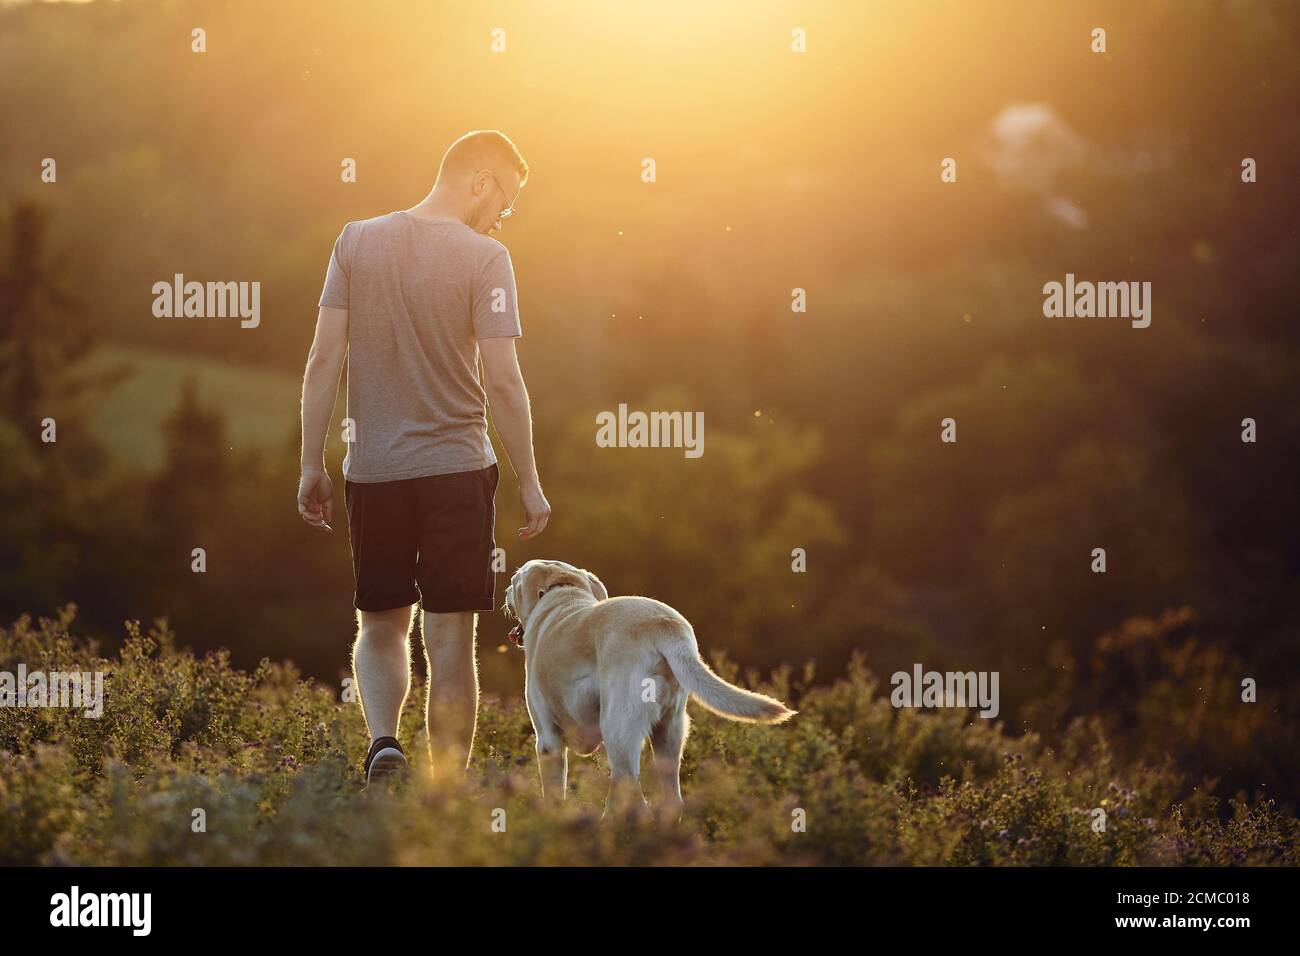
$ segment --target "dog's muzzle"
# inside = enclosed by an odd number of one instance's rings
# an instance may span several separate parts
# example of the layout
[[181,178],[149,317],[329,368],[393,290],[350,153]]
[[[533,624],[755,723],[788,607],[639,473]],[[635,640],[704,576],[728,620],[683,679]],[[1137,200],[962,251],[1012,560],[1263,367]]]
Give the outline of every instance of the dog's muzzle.
[[522,649],[524,646],[524,624],[518,623],[508,632],[508,639],[513,645]]

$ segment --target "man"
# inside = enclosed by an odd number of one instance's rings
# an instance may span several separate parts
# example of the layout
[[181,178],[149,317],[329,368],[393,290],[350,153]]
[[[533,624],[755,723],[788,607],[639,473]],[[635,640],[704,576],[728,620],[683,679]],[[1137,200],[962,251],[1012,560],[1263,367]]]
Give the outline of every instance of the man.
[[486,403],[490,402],[498,434],[517,476],[526,525],[517,532],[524,541],[542,533],[551,512],[535,468],[529,400],[517,360],[514,339],[521,334],[512,264],[506,248],[490,236],[512,214],[529,169],[512,142],[497,131],[473,131],[448,148],[430,194],[410,209],[346,225],[333,247],[304,380],[302,404],[302,467],[298,508],[308,525],[330,531],[334,490],[324,465],[324,447],[345,355],[348,363],[345,489],[359,624],[352,662],[371,742],[364,769],[367,782],[407,768],[396,736],[410,681],[408,637],[415,604],[420,603],[429,685],[425,724],[434,762],[464,769],[472,746],[479,697],[474,646],[477,611],[494,609],[495,577],[492,561],[497,463],[487,431]]

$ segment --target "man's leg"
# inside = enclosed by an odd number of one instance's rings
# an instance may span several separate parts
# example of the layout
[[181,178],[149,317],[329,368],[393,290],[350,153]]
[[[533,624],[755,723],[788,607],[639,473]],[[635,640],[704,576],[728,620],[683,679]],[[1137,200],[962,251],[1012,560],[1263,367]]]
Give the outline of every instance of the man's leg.
[[467,766],[474,735],[478,702],[478,684],[475,653],[476,612],[465,611],[449,613],[425,612],[422,619],[429,687],[426,711],[426,729],[435,769],[443,765],[458,771]]
[[358,611],[359,631],[353,652],[353,666],[364,714],[372,742],[381,737],[396,737],[401,711],[410,686],[409,634],[413,605],[381,611]]

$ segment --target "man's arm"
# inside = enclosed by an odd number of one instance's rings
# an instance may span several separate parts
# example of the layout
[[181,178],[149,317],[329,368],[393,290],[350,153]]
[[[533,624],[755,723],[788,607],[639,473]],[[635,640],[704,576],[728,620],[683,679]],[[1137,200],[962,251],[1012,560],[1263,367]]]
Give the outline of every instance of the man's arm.
[[302,441],[301,476],[298,494],[299,513],[309,525],[329,532],[332,518],[332,484],[325,469],[324,454],[326,435],[332,416],[340,377],[348,345],[348,313],[346,309],[320,308],[314,339],[309,355],[304,376],[302,400]]
[[520,484],[520,497],[527,526],[517,530],[521,539],[527,540],[540,534],[547,525],[551,509],[542,491],[536,468],[533,445],[530,402],[518,362],[514,337],[494,337],[479,340],[479,347],[483,363],[486,390],[495,427]]

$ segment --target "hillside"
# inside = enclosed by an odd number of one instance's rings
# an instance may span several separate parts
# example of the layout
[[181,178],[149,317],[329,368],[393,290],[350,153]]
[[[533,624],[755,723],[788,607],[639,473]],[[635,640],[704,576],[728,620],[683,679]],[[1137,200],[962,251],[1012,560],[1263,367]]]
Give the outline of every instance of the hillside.
[[[0,708],[0,865],[19,864],[488,864],[607,865],[720,864],[1297,864],[1297,823],[1267,803],[1234,806],[1224,823],[1168,770],[1121,763],[1088,723],[1074,725],[1059,748],[1047,748],[1035,735],[1011,739],[1001,726],[954,710],[927,714],[894,710],[872,676],[859,664],[834,685],[809,687],[779,672],[767,688],[800,707],[799,716],[783,727],[741,726],[692,708],[695,725],[682,770],[687,812],[676,825],[647,809],[631,818],[600,820],[606,777],[601,759],[572,759],[571,794],[559,811],[540,808],[527,713],[518,699],[490,700],[482,710],[473,768],[463,784],[440,779],[418,758],[411,784],[394,792],[361,792],[357,768],[367,744],[358,705],[339,703],[339,691],[267,661],[252,675],[232,669],[222,654],[199,659],[175,648],[172,633],[132,627],[120,657],[105,661],[69,632],[71,609],[56,621],[23,619],[0,633],[0,670],[104,670],[108,686],[103,716],[94,720],[68,710]],[[408,751],[423,753],[413,734],[423,702],[419,692],[411,695],[403,731]],[[1106,812],[1105,832],[1093,832],[1098,808]]]
[[271,370],[243,366],[212,358],[154,348],[127,346],[107,346],[98,350],[87,364],[89,372],[119,367],[130,369],[128,377],[96,402],[90,427],[117,460],[151,471],[161,467],[164,457],[162,423],[174,410],[184,382],[193,377],[200,402],[222,414],[233,450],[242,451],[257,447],[285,446],[296,439],[300,383],[297,378]]

